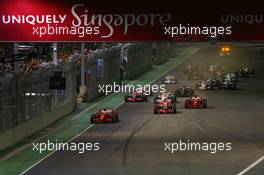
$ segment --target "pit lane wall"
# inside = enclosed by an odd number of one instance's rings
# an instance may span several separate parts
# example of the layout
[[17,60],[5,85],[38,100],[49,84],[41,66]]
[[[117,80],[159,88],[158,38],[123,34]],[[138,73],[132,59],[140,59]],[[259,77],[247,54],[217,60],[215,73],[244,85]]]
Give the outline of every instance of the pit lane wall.
[[177,49],[180,45],[173,43],[140,43],[138,44],[134,44],[129,46],[127,50],[127,56],[128,60],[127,69],[127,73],[126,78],[131,80],[144,73],[150,70],[156,65],[160,65],[167,61],[168,61],[168,59],[173,57],[177,55],[178,51]]
[[[36,132],[41,130],[63,117],[69,114],[74,110],[76,103],[76,64],[73,62],[67,64],[56,66],[46,66],[38,69],[31,72],[18,74],[2,75],[0,77],[0,151],[20,141]],[[66,81],[66,90],[62,92],[57,92],[59,91],[49,89],[49,79],[53,74],[53,70],[63,70]]]
[[[160,65],[165,62],[168,61],[168,57],[171,56],[171,57],[173,56],[172,49],[168,43],[157,43],[153,44],[153,65]],[[170,54],[169,52],[170,50]]]
[[143,74],[148,71],[152,69],[152,44],[147,43],[141,44],[143,43],[137,43],[139,44],[134,43],[136,44],[132,44],[127,47],[127,65],[125,65],[127,70],[126,75],[126,79],[130,79],[129,80],[136,78],[138,76]]

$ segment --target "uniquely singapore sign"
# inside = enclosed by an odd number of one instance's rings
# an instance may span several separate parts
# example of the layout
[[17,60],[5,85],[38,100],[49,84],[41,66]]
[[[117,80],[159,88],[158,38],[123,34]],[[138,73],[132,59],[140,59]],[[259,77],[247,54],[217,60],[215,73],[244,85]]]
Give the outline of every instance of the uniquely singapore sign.
[[[26,42],[35,41],[112,41],[182,41],[205,40],[212,36],[225,40],[264,40],[264,33],[263,35],[264,26],[261,18],[263,15],[259,13],[258,19],[249,14],[226,14],[218,13],[217,7],[212,10],[208,9],[205,10],[201,7],[194,8],[177,6],[173,6],[163,1],[160,6],[156,4],[152,8],[151,4],[143,5],[144,2],[133,1],[134,5],[128,5],[121,9],[116,8],[116,3],[106,5],[102,2],[97,1],[92,4],[93,0],[89,1],[74,1],[70,2],[66,1],[38,0],[39,1],[29,0],[14,0],[10,1],[6,0],[2,0],[1,4],[0,19],[0,41],[24,41]],[[235,16],[239,16],[239,23]],[[128,2],[121,1],[123,4]],[[251,19],[254,19],[253,23]]]
[[[26,28],[28,38],[33,40],[37,39],[44,40],[49,38],[53,41],[52,37],[80,38],[93,39],[97,38],[99,40],[101,39],[114,38],[119,35],[125,36],[128,34],[130,27],[134,28],[139,27],[143,28],[144,26],[149,28],[153,28],[157,26],[163,26],[167,24],[171,19],[171,15],[167,13],[161,14],[143,14],[145,13],[137,14],[130,13],[126,14],[94,14],[90,13],[89,8],[84,4],[75,4],[69,9],[67,14],[32,14],[25,12],[25,14],[21,13],[14,14],[2,14],[0,20],[1,26],[8,27],[17,26],[21,26],[19,33],[23,33]],[[15,30],[19,30],[16,27]]]

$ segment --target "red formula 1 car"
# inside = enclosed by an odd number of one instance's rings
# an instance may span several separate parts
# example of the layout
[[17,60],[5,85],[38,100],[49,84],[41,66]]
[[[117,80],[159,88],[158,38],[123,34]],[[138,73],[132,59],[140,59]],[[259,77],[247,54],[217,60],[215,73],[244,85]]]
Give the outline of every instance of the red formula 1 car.
[[147,100],[147,95],[142,92],[136,92],[138,91],[134,92],[130,94],[125,96],[125,102],[146,102]]
[[194,96],[189,99],[185,101],[185,108],[190,109],[205,108],[207,108],[207,100],[200,96]]
[[154,110],[154,114],[163,114],[176,113],[176,106],[175,102],[171,101],[173,100],[167,99],[163,101],[157,101],[157,103],[155,103]]
[[91,115],[91,123],[115,123],[119,121],[118,114],[114,109],[109,109],[103,108],[105,109],[100,109],[99,111],[94,114]]

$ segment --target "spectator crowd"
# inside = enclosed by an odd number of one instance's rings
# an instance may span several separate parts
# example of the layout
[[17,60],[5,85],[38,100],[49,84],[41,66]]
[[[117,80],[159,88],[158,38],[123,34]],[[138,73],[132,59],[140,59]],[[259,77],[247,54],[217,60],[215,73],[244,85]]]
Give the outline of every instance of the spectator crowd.
[[[18,57],[14,54],[14,43],[0,43],[0,76],[7,74],[12,74],[14,70],[14,67],[17,67],[16,71],[19,71],[23,73],[31,72],[31,71],[39,69],[41,67],[51,66],[54,65],[52,56],[53,52],[53,43],[26,43],[23,45],[29,45],[28,49],[19,50],[18,48],[19,53],[17,53]],[[64,64],[70,61],[74,61],[78,64],[82,63],[79,56],[81,51],[81,43],[57,43],[57,55],[59,64]],[[91,54],[96,53],[102,50],[111,48],[112,47],[118,45],[118,43],[85,43],[85,54],[87,55]],[[15,56],[19,59],[14,63],[13,61]]]

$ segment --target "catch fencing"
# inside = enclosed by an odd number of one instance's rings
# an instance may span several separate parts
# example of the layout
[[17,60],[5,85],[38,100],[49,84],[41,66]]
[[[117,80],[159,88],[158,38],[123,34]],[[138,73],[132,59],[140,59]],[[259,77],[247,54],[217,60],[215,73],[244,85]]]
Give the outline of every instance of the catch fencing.
[[[22,123],[35,118],[39,117],[43,114],[53,110],[68,102],[76,99],[76,64],[72,62],[62,65],[56,67],[52,66],[48,67],[42,67],[37,70],[31,72],[18,74],[14,73],[0,76],[0,132],[13,128]],[[61,91],[53,90],[49,89],[49,80],[53,73],[54,70],[63,70],[66,81],[66,91]]]

